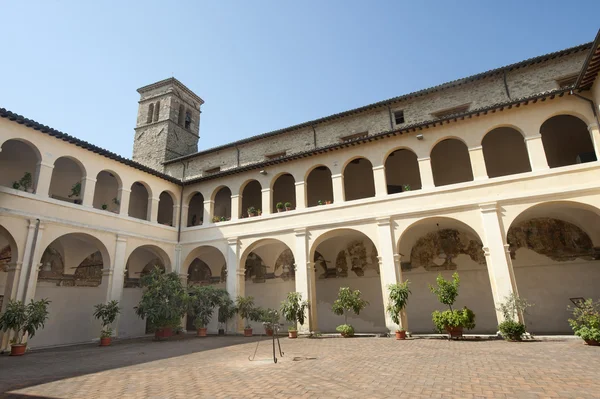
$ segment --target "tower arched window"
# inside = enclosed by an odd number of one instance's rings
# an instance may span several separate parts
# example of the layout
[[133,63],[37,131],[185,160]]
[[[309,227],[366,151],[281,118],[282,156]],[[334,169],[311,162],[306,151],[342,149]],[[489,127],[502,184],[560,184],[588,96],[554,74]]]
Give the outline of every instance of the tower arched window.
[[158,121],[160,109],[160,101],[157,101],[156,105],[154,109],[154,120],[155,122]]
[[150,103],[148,107],[147,123],[151,123],[152,121],[153,116],[154,112],[154,104],[152,103]]
[[185,117],[185,127],[186,129],[190,129],[191,125],[191,115],[189,111],[187,111]]
[[179,109],[178,120],[178,124],[181,126],[183,126],[184,122],[184,117],[185,109],[183,104],[180,104]]

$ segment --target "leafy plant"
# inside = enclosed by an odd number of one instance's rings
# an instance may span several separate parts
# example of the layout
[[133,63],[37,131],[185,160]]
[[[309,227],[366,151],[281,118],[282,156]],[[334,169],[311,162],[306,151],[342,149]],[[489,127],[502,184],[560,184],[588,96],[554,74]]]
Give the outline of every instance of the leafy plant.
[[344,324],[337,327],[336,326],[336,331],[343,335],[344,336],[350,337],[354,336],[355,332],[354,328],[350,325],[346,324]]
[[190,314],[194,317],[194,325],[197,329],[204,328],[209,324],[216,307],[220,306],[227,290],[208,285],[206,286],[194,286],[189,293],[190,298],[189,305]]
[[221,302],[218,311],[218,322],[222,324],[223,328],[225,328],[228,321],[234,317],[237,312],[237,308],[235,306],[234,302],[230,299],[229,294],[225,291],[222,298],[221,297]]
[[280,210],[284,209],[284,203],[282,202],[278,202],[276,205],[276,209]]
[[524,324],[518,321],[512,320],[505,320],[499,324],[498,327],[499,330],[504,339],[512,341],[521,341],[522,335],[526,333],[526,328]]
[[102,204],[101,207],[102,210],[106,210],[108,207],[108,205],[106,204]]
[[255,215],[257,213],[257,209],[254,207],[252,206],[247,209],[248,214],[253,215]]
[[20,189],[20,185],[19,182],[15,181],[14,181],[12,185],[12,188],[17,190]]
[[48,308],[50,301],[46,299],[41,299],[37,301],[32,300],[27,306],[21,301],[10,300],[8,303],[4,313],[0,317],[0,330],[6,332],[10,330],[14,332],[15,336],[11,342],[15,344],[22,345],[26,335],[30,338],[34,337],[37,330],[44,327],[45,322],[49,315]]
[[292,326],[288,327],[290,331],[295,331],[298,324],[303,325],[305,320],[305,313],[309,306],[309,301],[302,301],[302,294],[297,292],[289,292],[287,296],[286,300],[282,301],[281,306],[281,312],[283,316],[287,321],[292,323]]
[[458,295],[458,291],[460,283],[459,275],[455,272],[452,276],[452,281],[448,281],[443,278],[441,274],[437,275],[436,282],[437,287],[429,285],[430,291],[437,296],[440,303],[447,305],[452,312],[452,307]]
[[324,205],[324,202],[322,200],[318,200],[317,203],[317,205]]
[[81,182],[78,182],[74,184],[71,189],[71,194],[67,196],[70,198],[73,197],[79,197],[81,193]]
[[[347,320],[348,312],[351,311],[357,315],[367,306],[369,305],[368,301],[361,298],[361,292],[358,290],[353,291],[348,287],[340,287],[338,294],[338,299],[335,300],[332,307],[332,311],[337,315],[344,315],[344,325],[348,325]],[[354,331],[352,328],[352,334]]]
[[147,319],[153,329],[169,327],[173,328],[179,326],[181,318],[185,315],[188,307],[189,297],[178,276],[176,273],[165,273],[157,265],[150,273],[141,277],[140,281],[144,291],[141,299],[138,305],[134,308],[137,315],[143,319]]
[[265,309],[260,309],[261,313],[260,318],[258,321],[262,322],[265,327],[266,328],[273,329],[276,324],[279,323],[279,317],[280,319],[279,313],[277,310],[269,308]]
[[595,302],[591,299],[587,299],[577,307],[569,309],[572,310],[573,318],[568,320],[571,327],[576,335],[587,341],[593,341],[600,342],[600,301]]
[[519,298],[513,291],[509,296],[505,297],[505,301],[499,305],[500,306],[496,309],[502,312],[504,320],[503,322],[499,324],[498,328],[504,338],[511,341],[521,340],[522,335],[526,332],[526,326],[519,321],[519,314],[525,313],[526,309],[531,306],[524,298]]
[[[406,280],[405,282],[401,283],[392,284],[388,285],[389,295],[389,302],[386,309],[392,320],[397,326],[401,324],[400,318],[400,314],[407,304],[409,295],[412,294],[408,286],[410,281]],[[405,331],[401,327],[399,331]]]
[[250,320],[256,318],[256,309],[254,305],[254,298],[251,296],[246,297],[238,296],[236,300],[236,306],[238,314],[245,320],[245,328],[247,329],[251,328],[250,324]]
[[433,322],[438,332],[443,333],[447,327],[462,327],[466,329],[473,329],[475,326],[475,315],[472,310],[471,310],[466,307],[460,310],[433,311],[432,316]]
[[291,208],[292,208],[292,204],[289,202],[285,202],[285,204],[284,204],[286,209]]
[[410,184],[406,184],[402,186],[402,190],[405,192],[407,191],[411,191],[411,186]]
[[213,216],[212,221],[214,223],[220,222],[221,221],[221,217],[217,216]]
[[29,172],[25,172],[24,176],[20,179],[19,184],[25,190],[26,190],[30,189],[33,185],[33,181],[32,174]]
[[120,202],[116,197],[112,199],[112,202],[116,205],[118,205],[116,206],[120,205]]
[[120,312],[119,303],[117,300],[113,300],[105,304],[103,303],[95,305],[94,318],[101,320],[102,326],[101,337],[106,338],[111,337],[113,331],[111,325],[116,319]]

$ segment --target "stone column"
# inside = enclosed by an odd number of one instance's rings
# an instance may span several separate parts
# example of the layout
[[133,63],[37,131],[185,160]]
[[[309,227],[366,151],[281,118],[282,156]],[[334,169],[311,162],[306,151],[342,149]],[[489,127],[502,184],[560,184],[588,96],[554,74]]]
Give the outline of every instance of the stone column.
[[[486,258],[486,262],[491,285],[495,308],[499,306],[500,303],[504,302],[506,297],[514,293],[518,295],[512,262],[505,239],[506,235],[502,226],[497,203],[493,202],[490,203],[480,204],[481,213],[484,230],[484,250]],[[497,319],[499,323],[503,321],[503,316],[501,312],[496,310]]]
[[188,227],[189,211],[189,206],[187,205],[182,205],[181,212],[181,227]]
[[231,196],[231,219],[229,220],[238,220],[240,216],[241,212],[241,210],[242,196],[238,194]]
[[379,250],[380,253],[378,257],[380,269],[380,276],[385,317],[386,326],[392,334],[400,327],[392,321],[390,316],[385,310],[389,302],[389,296],[388,285],[397,283],[398,279],[395,263],[394,252],[394,244],[391,221],[390,217],[377,218]]
[[543,145],[541,133],[536,135],[530,136],[525,137],[525,141],[527,148],[532,171],[545,170],[549,168],[545,152]]
[[[180,273],[179,276],[180,281],[182,285],[182,286],[187,288],[188,282],[188,277],[187,273]],[[184,332],[187,332],[187,313],[182,316],[181,321],[181,325]]]
[[431,163],[431,157],[426,157],[424,158],[419,158],[418,163],[421,181],[422,189],[429,189],[435,187],[432,170]]
[[94,195],[96,180],[86,177],[84,177],[81,181],[82,205],[88,207],[93,207],[93,203]]
[[148,204],[147,215],[146,220],[147,220],[153,223],[157,223],[159,206],[159,198],[148,198]]
[[[237,237],[227,239],[228,246],[227,255],[227,275],[226,288],[231,298],[234,302],[238,296],[245,296],[245,272],[244,267],[240,265],[239,242]],[[243,326],[241,318],[237,317],[235,325],[235,330],[240,333],[243,329]]]
[[[294,252],[295,268],[295,290],[302,295],[302,299],[310,301],[310,303],[316,306],[316,302],[311,302],[311,290],[315,290],[310,284],[309,269],[307,266],[306,268],[308,256],[307,231],[303,228],[294,230],[296,238],[296,247]],[[308,333],[315,330],[311,324],[310,311],[306,318],[303,326],[298,325],[297,327],[299,332],[304,333]]]
[[314,262],[308,261],[306,264],[309,292],[309,297],[307,298],[309,301],[309,313],[308,318],[309,328],[311,332],[319,332],[318,322],[317,303],[316,280],[316,270]]
[[597,123],[592,123],[588,126],[588,130],[590,133],[595,150],[595,152],[597,160],[600,160],[600,129]]
[[[41,258],[45,249],[41,246],[43,233],[45,226],[41,221],[38,228],[37,236],[35,240],[35,245],[32,257],[31,258],[31,267],[28,278],[24,278],[23,280],[26,280],[26,286],[23,299],[25,303],[29,303],[35,296],[35,293],[37,285],[37,279],[40,268],[42,266],[41,262]],[[24,265],[25,263],[25,257],[24,259]]]
[[[127,261],[125,257],[127,245],[127,238],[117,234],[116,241],[115,252],[113,258],[113,262],[109,270],[103,270],[103,278],[102,285],[106,284],[107,292],[106,301],[117,300],[121,303],[125,276],[124,275]],[[118,326],[118,322],[115,322],[114,326]]]
[[174,250],[174,260],[175,264],[171,266],[173,270],[174,271],[178,273],[185,273],[187,277],[187,270],[182,270],[182,266],[183,260],[181,256],[182,249],[182,245],[180,244],[176,244]]
[[488,176],[482,146],[477,146],[479,147],[468,148],[472,170],[473,176],[475,181],[480,180],[488,179]]
[[304,181],[298,181],[300,182],[295,182],[295,194],[296,200],[295,209],[301,210],[306,208],[306,185]]
[[32,219],[29,225],[21,271],[19,278],[16,299],[21,300],[27,303],[35,296],[35,290],[41,257],[45,248],[41,248],[42,238],[45,225],[40,221],[37,233],[35,233],[37,221]]
[[52,164],[48,164],[43,162],[39,162],[36,166],[37,181],[35,184],[35,193],[43,197],[48,197],[54,165]]
[[211,224],[212,223],[212,219],[214,206],[214,201],[210,200],[205,200],[203,204],[204,204],[203,217],[203,225]]
[[374,165],[373,170],[375,189],[375,197],[383,197],[388,194],[387,189],[387,185],[385,171],[385,165],[380,165],[375,167]]
[[[174,227],[178,227],[179,225],[180,220],[179,217],[179,204],[175,204],[177,205],[173,205],[173,221],[172,226]],[[184,227],[186,225],[186,221],[183,220],[183,216],[182,214],[181,222]]]
[[262,209],[262,215],[268,215],[272,213],[271,210],[271,190],[270,188],[266,188],[261,190],[261,198],[262,206],[261,211]]
[[[4,296],[2,306],[0,310],[0,314],[3,313],[9,301],[16,299],[17,292],[18,286],[18,280],[21,272],[22,264],[21,262],[15,262],[7,265],[7,274],[6,286],[4,292]],[[11,338],[11,331],[4,332],[0,331],[0,353],[9,347],[9,343]]]
[[118,190],[118,194],[117,198],[119,202],[119,214],[124,216],[128,216],[129,205],[130,199],[131,190],[125,189],[126,188],[121,188]]
[[344,187],[343,182],[343,174],[339,173],[341,174],[336,174],[332,175],[333,201],[335,203],[341,203],[345,201]]

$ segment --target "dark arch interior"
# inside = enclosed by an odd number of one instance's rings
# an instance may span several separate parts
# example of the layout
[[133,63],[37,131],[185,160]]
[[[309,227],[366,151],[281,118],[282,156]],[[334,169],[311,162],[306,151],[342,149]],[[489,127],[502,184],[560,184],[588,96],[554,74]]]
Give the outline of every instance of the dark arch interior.
[[469,153],[467,147],[462,141],[455,139],[446,139],[436,144],[431,153],[431,164],[434,182],[435,186],[441,186],[465,182],[473,180],[473,175]]
[[558,115],[547,120],[542,126],[540,131],[548,165],[552,168],[590,162],[597,160],[593,144],[585,122],[576,117],[568,115]]
[[415,153],[409,150],[401,149],[391,153],[386,160],[385,166],[387,189],[388,194],[400,193],[401,192],[421,189],[421,181],[419,167],[417,157]]
[[505,127],[501,127],[493,130],[486,134],[482,141],[482,145],[487,173],[490,178],[522,173],[531,171],[531,167],[525,142],[522,134],[513,128]]
[[375,197],[375,189],[373,172],[373,168],[371,162],[364,158],[357,158],[348,163],[344,170],[344,186],[345,200],[348,201],[371,197]]

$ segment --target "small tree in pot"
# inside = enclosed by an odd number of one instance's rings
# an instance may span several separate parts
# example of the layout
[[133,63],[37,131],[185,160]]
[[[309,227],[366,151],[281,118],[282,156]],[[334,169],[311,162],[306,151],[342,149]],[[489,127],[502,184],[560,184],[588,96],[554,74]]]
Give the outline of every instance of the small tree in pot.
[[246,297],[238,296],[236,300],[236,306],[238,314],[244,319],[245,326],[244,329],[244,336],[252,336],[252,329],[250,323],[250,321],[256,318],[256,309],[254,306],[254,298],[251,296]]
[[[396,325],[401,326],[401,314],[407,304],[409,295],[412,294],[408,286],[410,281],[406,280],[405,282],[388,285],[389,295],[389,301],[386,310]],[[396,332],[396,339],[406,339],[406,331],[403,326],[398,330]]]
[[218,310],[218,321],[220,324],[218,335],[224,335],[225,333],[228,321],[234,317],[237,312],[234,302],[230,299],[229,294],[225,291],[224,295],[221,300],[221,303]]
[[29,193],[33,193],[33,181],[32,174],[29,172],[25,172],[24,176],[20,179],[19,183],[22,188]]
[[580,337],[589,345],[597,346],[600,345],[600,302],[595,302],[591,299],[587,299],[572,310],[573,314],[573,318],[568,320],[569,323],[576,335]]
[[337,327],[336,331],[340,332],[343,337],[352,337],[354,334],[354,328],[347,323],[348,312],[351,311],[357,315],[367,306],[369,305],[369,302],[361,298],[361,292],[358,290],[353,291],[348,287],[341,287],[338,294],[338,298],[334,302],[332,309],[335,314],[344,316],[344,324]]
[[248,215],[248,217],[253,217],[257,215],[257,209],[253,206],[252,206],[247,209]]
[[14,331],[14,336],[11,342],[11,356],[19,356],[24,354],[28,343],[24,343],[25,337],[32,338],[38,329],[43,328],[49,314],[48,310],[49,300],[45,299],[41,299],[37,301],[32,300],[27,306],[21,301],[9,301],[5,311],[0,317],[0,330],[5,332],[10,331]]
[[278,202],[276,205],[277,212],[283,212],[284,208],[284,203],[282,202]]
[[431,292],[437,295],[439,302],[448,306],[450,310],[442,311],[433,311],[432,318],[436,329],[441,333],[445,331],[449,334],[450,338],[457,338],[462,337],[464,328],[472,330],[475,326],[475,314],[465,306],[462,310],[454,310],[452,307],[458,295],[458,290],[460,283],[459,275],[455,272],[452,276],[452,281],[446,281],[440,273],[436,280],[436,286],[429,285]]
[[289,338],[297,338],[297,324],[303,325],[305,320],[305,315],[306,311],[309,307],[309,301],[302,301],[302,294],[297,292],[289,292],[287,298],[281,304],[281,313],[286,320],[293,324],[288,329]]
[[262,322],[265,329],[266,336],[273,336],[276,323],[279,323],[279,314],[277,310],[269,308],[266,309],[258,309],[261,313],[260,321]]
[[226,291],[223,289],[208,285],[204,286],[194,286],[188,295],[190,295],[189,312],[194,318],[194,323],[193,323],[197,330],[197,336],[202,337],[206,337],[207,325],[209,324],[216,307],[220,305]]
[[137,307],[134,308],[138,316],[143,319],[147,319],[150,325],[155,331],[155,339],[158,340],[172,336],[172,329],[178,327],[182,317],[185,315],[188,308],[189,297],[180,280],[176,273],[165,273],[159,267],[155,267],[153,271],[141,278],[141,286],[145,288],[142,297]]
[[100,346],[109,346],[111,343],[111,338],[113,331],[111,327],[112,323],[116,320],[117,317],[120,312],[119,305],[119,301],[113,300],[105,304],[103,303],[95,305],[94,318],[101,320],[102,326],[100,341]]
[[286,211],[288,211],[292,210],[292,204],[289,202],[287,202],[284,204],[285,206]]
[[498,328],[503,338],[508,341],[519,341],[522,339],[522,335],[526,333],[526,326],[519,321],[519,314],[523,314],[529,306],[533,306],[524,299],[519,297],[513,292],[509,296],[505,297],[505,301],[499,305],[500,306],[496,309],[502,312],[504,321],[499,324]]

